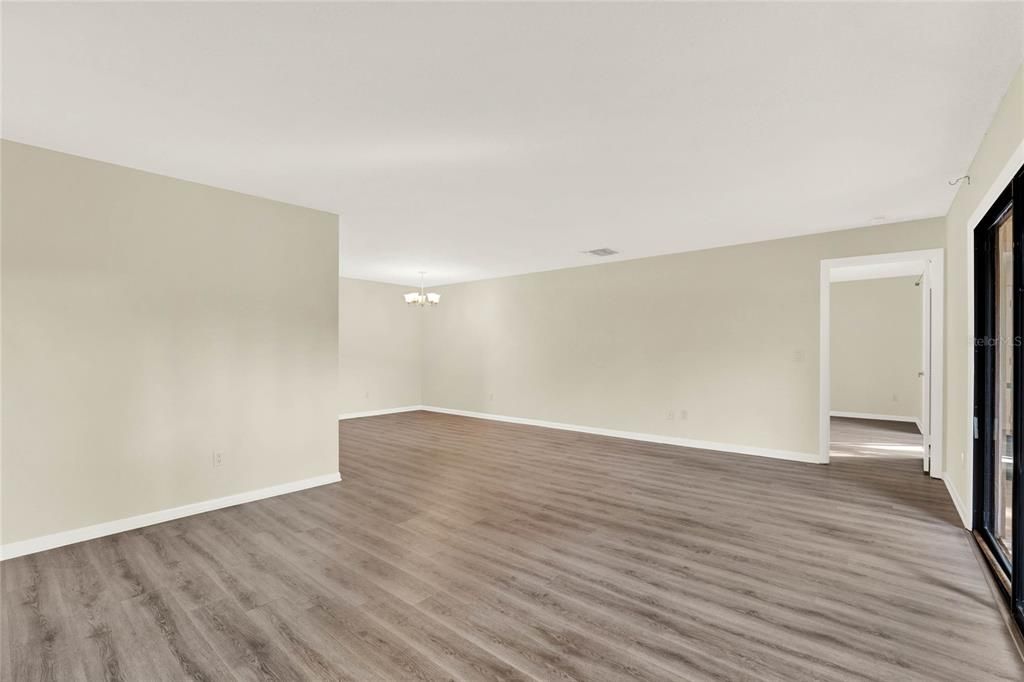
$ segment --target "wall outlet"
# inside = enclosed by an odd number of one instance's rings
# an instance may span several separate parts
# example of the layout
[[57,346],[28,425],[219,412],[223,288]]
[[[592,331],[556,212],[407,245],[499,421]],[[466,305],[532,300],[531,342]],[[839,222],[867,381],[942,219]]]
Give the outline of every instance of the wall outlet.
[[893,393],[892,396],[892,401],[894,402],[898,402],[898,395],[895,393]]
[[222,466],[223,462],[223,452],[215,451],[212,455],[212,467],[218,467]]
[[794,362],[800,363],[804,361],[805,355],[803,350],[794,350],[793,357]]
[[688,419],[688,411],[685,409],[681,409],[679,412],[679,420],[684,421]]
[[669,421],[673,421],[675,418],[675,414],[674,410],[669,410],[666,415],[666,419]]

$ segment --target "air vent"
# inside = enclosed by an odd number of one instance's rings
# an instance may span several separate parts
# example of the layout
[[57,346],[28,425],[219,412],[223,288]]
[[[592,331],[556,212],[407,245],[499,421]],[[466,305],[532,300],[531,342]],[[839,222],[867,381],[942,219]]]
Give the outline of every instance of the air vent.
[[618,251],[608,248],[600,248],[582,252],[588,254],[599,257],[606,257],[620,253]]

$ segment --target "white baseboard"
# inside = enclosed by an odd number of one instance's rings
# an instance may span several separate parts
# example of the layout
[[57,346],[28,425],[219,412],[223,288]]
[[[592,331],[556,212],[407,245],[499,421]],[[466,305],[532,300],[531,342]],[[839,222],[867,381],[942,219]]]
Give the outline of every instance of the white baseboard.
[[655,434],[632,432],[531,419],[460,410],[425,405],[418,408],[426,411],[512,423],[579,432],[612,437],[692,448],[812,463],[826,463],[817,453],[781,450],[734,444],[705,441]]
[[0,545],[0,561],[135,529],[201,513],[341,481],[340,473],[332,473],[204,501],[61,532],[51,534],[17,542]]
[[968,512],[966,505],[960,497],[955,488],[951,486],[947,478],[944,475],[942,478],[948,493],[958,513],[965,528],[969,530],[973,529],[973,522],[972,517]]
[[873,420],[889,421],[908,422],[920,425],[918,417],[908,416],[901,416],[881,414],[865,413],[841,411],[831,411],[830,416],[834,417],[864,419]]
[[416,411],[424,409],[422,405],[410,405],[401,407],[355,412],[343,413],[338,415],[338,420],[343,420],[367,417],[384,415],[412,411]]

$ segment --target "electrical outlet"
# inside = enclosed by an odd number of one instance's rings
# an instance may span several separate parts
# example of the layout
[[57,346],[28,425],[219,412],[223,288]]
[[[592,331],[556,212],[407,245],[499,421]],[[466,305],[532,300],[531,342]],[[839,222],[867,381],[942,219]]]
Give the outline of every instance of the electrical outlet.
[[212,457],[212,467],[218,467],[222,466],[223,462],[223,453],[219,451],[214,451]]
[[674,410],[669,410],[666,415],[666,419],[669,421],[673,421],[675,418],[675,414]]
[[895,393],[893,393],[892,396],[892,401],[894,402],[898,402],[898,395]]
[[688,419],[688,411],[685,409],[683,409],[679,411],[679,418],[682,422]]
[[799,363],[803,362],[805,356],[803,350],[795,350],[793,354],[793,361]]

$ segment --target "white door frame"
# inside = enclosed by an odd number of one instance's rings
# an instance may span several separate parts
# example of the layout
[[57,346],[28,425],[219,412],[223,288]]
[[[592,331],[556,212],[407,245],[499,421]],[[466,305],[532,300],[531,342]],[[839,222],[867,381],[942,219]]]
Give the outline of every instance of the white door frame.
[[[932,421],[933,415],[930,408],[932,399],[932,373],[926,369],[930,366],[933,350],[932,345],[933,331],[931,325],[935,314],[934,285],[931,280],[933,275],[930,267],[926,267],[922,273],[920,290],[922,311],[921,328],[922,364],[921,403],[922,409],[918,426],[922,434],[926,433],[931,434],[935,429],[936,424]],[[928,447],[929,442],[924,442],[926,456],[923,459],[923,471],[928,474],[931,465]],[[943,334],[944,330],[940,328],[939,333]]]
[[819,423],[819,455],[822,463],[829,463],[831,382],[830,333],[830,286],[832,281],[860,279],[874,279],[918,272],[923,274],[922,287],[930,286],[932,309],[929,340],[931,351],[924,361],[930,360],[924,369],[926,381],[930,376],[931,397],[928,415],[922,415],[922,421],[930,425],[925,447],[926,463],[930,476],[941,479],[945,468],[943,441],[943,389],[944,249],[935,249],[822,260],[820,272]]

